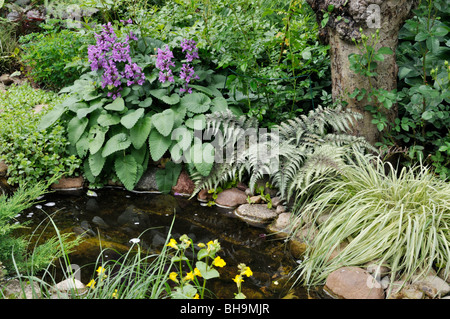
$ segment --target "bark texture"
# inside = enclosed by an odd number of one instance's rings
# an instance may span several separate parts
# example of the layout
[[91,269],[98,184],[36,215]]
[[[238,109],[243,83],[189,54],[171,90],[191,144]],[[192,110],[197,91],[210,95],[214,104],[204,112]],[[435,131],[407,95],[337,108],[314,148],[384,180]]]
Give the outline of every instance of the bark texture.
[[[367,100],[357,101],[348,97],[348,93],[352,93],[356,88],[369,90],[369,78],[351,72],[348,57],[351,53],[361,54],[351,39],[361,39],[360,27],[364,34],[369,35],[375,32],[373,15],[370,9],[377,5],[380,10],[378,15],[380,40],[376,48],[385,47],[391,48],[395,55],[385,56],[384,62],[378,62],[377,77],[371,79],[374,88],[382,88],[390,91],[397,87],[397,81],[398,67],[396,63],[395,51],[398,43],[398,34],[399,30],[409,15],[416,1],[412,0],[307,0],[311,7],[316,13],[319,25],[331,4],[335,7],[329,15],[328,22],[321,34],[325,36],[330,45],[331,70],[332,78],[332,92],[334,100],[338,99],[348,102],[348,108],[363,114],[363,119],[354,126],[354,135],[363,136],[372,144],[380,140],[380,134],[375,125],[371,123],[372,119],[370,112],[365,111]],[[387,119],[392,122],[397,115],[397,107],[393,106],[390,110],[386,110]]]

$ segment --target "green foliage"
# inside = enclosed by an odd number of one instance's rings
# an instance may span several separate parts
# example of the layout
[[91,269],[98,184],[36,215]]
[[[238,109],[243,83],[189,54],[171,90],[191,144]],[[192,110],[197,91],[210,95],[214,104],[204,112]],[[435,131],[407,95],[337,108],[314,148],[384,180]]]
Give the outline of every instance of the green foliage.
[[[229,105],[238,105],[247,115],[258,118],[266,128],[283,120],[294,117],[304,110],[311,108],[311,100],[325,87],[329,87],[330,83],[327,78],[329,70],[328,46],[320,44],[318,40],[318,27],[313,13],[303,0],[258,0],[244,1],[240,0],[212,1],[205,0],[195,1],[178,1],[170,0],[160,8],[148,11],[141,24],[142,32],[173,45],[183,38],[194,38],[199,44],[199,48],[203,50],[202,54],[226,76],[226,81],[222,82],[220,88],[227,88],[230,92],[228,99]],[[312,83],[305,75],[312,73]]]
[[[192,94],[180,95],[179,90],[183,83],[182,79],[176,78],[175,83],[157,81],[160,72],[155,67],[156,55],[151,55],[165,44],[161,42],[147,37],[139,39],[132,47],[131,57],[143,68],[147,78],[142,86],[136,84],[124,88],[121,92],[121,97],[114,99],[107,97],[107,93],[101,86],[101,75],[96,72],[84,73],[72,86],[64,88],[62,92],[69,93],[69,97],[61,103],[41,121],[41,128],[51,127],[59,118],[66,123],[71,152],[84,160],[84,173],[92,185],[100,184],[110,179],[119,179],[127,189],[133,189],[146,169],[150,159],[156,162],[166,156],[170,157],[177,163],[184,161],[190,163],[192,171],[199,170],[204,176],[208,174],[212,164],[203,164],[203,157],[197,162],[191,161],[191,155],[195,152],[190,150],[194,140],[194,129],[201,130],[204,126],[205,114],[228,109],[227,102],[217,88],[217,81],[221,81],[223,77],[216,76],[213,71],[199,67],[194,71],[200,78],[190,86],[193,90]],[[158,179],[164,190],[169,189],[168,181],[176,183],[175,172],[162,172]],[[179,74],[182,64],[178,58],[173,73]],[[199,146],[205,149],[209,142]]]
[[155,175],[156,182],[158,186],[158,190],[159,190],[163,193],[168,193],[172,190],[172,186],[176,184],[182,168],[181,165],[174,163],[170,161],[165,164],[165,166],[164,170],[158,170]]
[[[64,126],[57,124],[45,130],[39,130],[38,125],[42,117],[53,108],[55,104],[60,103],[61,99],[56,94],[33,89],[28,83],[20,86],[11,86],[7,92],[0,92],[0,143],[0,157],[8,166],[8,184],[13,185],[28,182],[32,183],[51,179],[54,175],[65,174],[69,176],[74,174],[79,167],[80,161],[76,156],[68,154],[68,143]],[[43,110],[36,114],[32,109],[37,105],[44,105]]]
[[[36,245],[30,252],[29,249],[27,238],[23,237],[18,237],[13,234],[15,230],[25,227],[25,224],[20,224],[15,222],[18,214],[32,206],[36,199],[46,193],[49,183],[44,183],[40,182],[32,185],[24,184],[18,188],[12,196],[8,197],[5,195],[0,196],[0,261],[6,269],[8,275],[18,274],[32,269],[37,271],[47,266],[56,258],[60,257],[62,254],[70,252],[70,249],[77,243],[68,241],[68,235],[61,236],[61,242],[57,238],[48,239],[45,243]],[[58,247],[62,242],[64,248]]]
[[[384,162],[378,157],[356,154],[353,159],[349,159],[348,164],[342,168],[340,175],[315,193],[311,200],[298,210],[299,220],[299,228],[308,223],[313,223],[326,214],[330,215],[325,222],[319,224],[316,235],[309,244],[305,254],[305,258],[297,270],[298,280],[308,285],[322,284],[331,272],[343,266],[361,266],[373,260],[379,260],[381,264],[388,264],[391,271],[391,282],[403,276],[408,279],[416,273],[427,274],[433,268],[438,270],[443,269],[445,274],[450,273],[450,238],[448,230],[450,223],[450,184],[435,177],[429,169],[421,164],[413,167],[404,167],[398,171],[391,164]],[[339,256],[330,259],[330,255],[339,248]]]
[[241,179],[246,172],[249,176],[249,185],[253,185],[266,174],[270,176],[271,184],[279,190],[280,196],[288,202],[292,197],[299,203],[323,181],[328,177],[338,173],[344,162],[344,155],[353,152],[362,152],[371,146],[363,139],[346,134],[351,124],[359,115],[341,108],[330,109],[319,106],[308,114],[285,122],[273,128],[271,132],[259,132],[259,141],[246,140],[246,136],[250,130],[258,131],[257,124],[254,119],[249,119],[244,116],[238,118],[229,112],[217,115],[207,116],[207,128],[212,130],[213,134],[223,133],[223,146],[230,150],[230,145],[234,146],[233,154],[227,155],[223,162],[215,164],[208,177],[195,174],[191,177],[196,183],[196,192],[202,188],[215,189],[221,184],[236,177]]
[[16,54],[19,49],[19,45],[16,38],[15,24],[8,20],[0,17],[0,74],[6,73],[12,71],[14,67],[17,63],[17,59]]
[[40,33],[34,33],[24,36],[19,39],[22,54],[20,58],[22,63],[29,68],[29,76],[43,87],[54,89],[60,89],[71,84],[81,75],[81,71],[73,63],[87,58],[87,46],[93,43],[93,36],[89,33],[84,31],[61,30],[56,27]]
[[[372,113],[373,118],[372,122],[377,126],[378,130],[384,133],[383,141],[377,144],[385,149],[407,147],[407,151],[402,153],[408,165],[419,160],[431,163],[441,178],[446,179],[450,176],[450,162],[447,145],[449,140],[450,114],[450,70],[448,62],[450,55],[450,41],[448,36],[450,29],[450,25],[447,21],[450,14],[450,6],[444,1],[435,1],[427,0],[421,2],[420,6],[415,10],[415,16],[407,21],[400,31],[400,40],[397,52],[397,57],[399,68],[399,89],[390,92],[382,89],[374,89],[371,85],[369,90],[357,89],[349,96],[360,101],[366,97],[369,104],[365,108]],[[386,48],[374,49],[379,39],[378,34],[372,36],[372,43],[369,37],[363,35],[361,43],[357,43],[360,47],[361,54],[356,54],[349,56],[351,68],[354,72],[371,78],[376,76],[377,61],[383,61],[383,54],[392,54],[391,50]],[[389,123],[383,111],[399,104],[399,117],[395,119],[394,123]]]

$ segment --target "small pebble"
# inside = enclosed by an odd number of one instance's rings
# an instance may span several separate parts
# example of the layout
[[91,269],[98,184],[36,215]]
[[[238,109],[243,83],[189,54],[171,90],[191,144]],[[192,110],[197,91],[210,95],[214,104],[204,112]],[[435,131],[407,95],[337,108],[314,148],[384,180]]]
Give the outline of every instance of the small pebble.
[[55,204],[54,202],[50,202],[45,204],[44,205],[48,207],[52,207],[56,205]]

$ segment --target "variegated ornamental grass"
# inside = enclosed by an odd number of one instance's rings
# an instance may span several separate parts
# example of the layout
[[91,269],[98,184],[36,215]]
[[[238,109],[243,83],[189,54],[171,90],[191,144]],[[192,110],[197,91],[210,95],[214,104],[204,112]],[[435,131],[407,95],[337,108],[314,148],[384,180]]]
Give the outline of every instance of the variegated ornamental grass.
[[[305,253],[305,259],[297,271],[298,279],[309,286],[323,283],[329,273],[343,266],[360,266],[377,259],[389,264],[392,271],[391,281],[402,275],[410,276],[418,271],[426,274],[433,266],[436,270],[443,269],[447,275],[450,270],[450,183],[438,179],[425,166],[405,167],[399,170],[378,158],[356,155],[356,159],[343,169],[341,175],[322,189],[309,204],[305,204],[301,209],[302,221],[315,220],[322,214],[330,214],[330,218],[320,225],[318,233]],[[335,258],[329,258],[331,253],[344,242],[350,242]]]

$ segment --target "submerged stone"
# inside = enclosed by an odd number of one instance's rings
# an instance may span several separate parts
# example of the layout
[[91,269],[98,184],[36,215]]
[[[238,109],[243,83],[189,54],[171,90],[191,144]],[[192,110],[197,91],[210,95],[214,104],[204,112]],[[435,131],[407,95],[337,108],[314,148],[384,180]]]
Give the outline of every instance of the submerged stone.
[[236,216],[240,217],[243,220],[250,223],[265,224],[269,223],[277,217],[276,211],[267,207],[267,204],[242,204],[234,211]]

